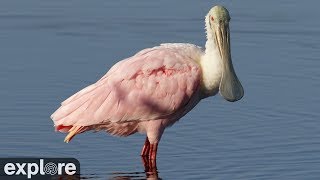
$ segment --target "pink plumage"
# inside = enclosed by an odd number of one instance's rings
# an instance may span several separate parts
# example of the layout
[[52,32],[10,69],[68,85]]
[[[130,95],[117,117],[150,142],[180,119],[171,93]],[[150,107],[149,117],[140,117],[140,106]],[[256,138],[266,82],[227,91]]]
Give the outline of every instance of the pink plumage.
[[[199,47],[189,44],[165,44],[160,46],[143,50],[131,57],[121,61],[116,64],[99,80],[95,83],[81,90],[63,102],[58,110],[52,114],[51,118],[53,119],[56,129],[62,132],[70,132],[66,138],[66,142],[70,141],[73,136],[79,133],[90,130],[105,130],[114,135],[127,136],[139,131],[149,134],[149,138],[150,142],[159,142],[164,128],[171,125],[178,120],[196,105],[200,99],[198,91],[200,87],[201,70],[197,61],[199,59],[202,52]],[[150,127],[159,132],[149,132]]]

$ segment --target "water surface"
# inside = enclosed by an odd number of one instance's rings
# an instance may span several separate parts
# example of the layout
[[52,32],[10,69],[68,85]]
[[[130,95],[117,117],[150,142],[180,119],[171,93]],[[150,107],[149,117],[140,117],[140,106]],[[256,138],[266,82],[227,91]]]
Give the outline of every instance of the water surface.
[[[135,2],[122,0],[113,2],[93,0],[50,1],[36,0],[23,1],[9,0],[2,0],[0,4],[0,123],[0,157],[23,156],[66,157],[75,157],[80,161],[82,174],[87,178],[100,179],[126,177],[134,179],[146,178],[139,154],[145,137],[139,134],[124,138],[113,137],[103,133],[88,133],[79,135],[69,144],[63,143],[64,135],[54,132],[52,123],[49,117],[62,101],[80,89],[96,81],[116,62],[132,55],[141,49],[154,46],[164,42],[188,42],[203,46],[205,42],[204,25],[204,17],[210,8],[214,5],[212,1],[165,1],[153,2],[145,0]],[[269,1],[259,1],[247,0],[222,3],[229,9],[232,19],[231,23],[232,53],[235,69],[245,89],[245,96],[241,101],[234,103],[226,102],[219,96],[206,99],[174,126],[166,130],[159,147],[158,162],[159,177],[165,179],[318,179],[320,175],[320,125],[319,120],[320,60],[320,39],[319,2],[314,0],[306,1],[291,0]]]

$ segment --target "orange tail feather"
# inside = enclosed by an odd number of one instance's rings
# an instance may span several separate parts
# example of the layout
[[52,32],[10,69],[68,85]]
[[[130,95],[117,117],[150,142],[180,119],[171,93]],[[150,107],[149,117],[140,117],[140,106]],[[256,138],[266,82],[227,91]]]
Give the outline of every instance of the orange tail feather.
[[88,128],[85,126],[74,126],[67,132],[69,132],[67,136],[65,137],[64,142],[68,143],[69,142],[71,141],[74,136],[83,132],[87,130]]

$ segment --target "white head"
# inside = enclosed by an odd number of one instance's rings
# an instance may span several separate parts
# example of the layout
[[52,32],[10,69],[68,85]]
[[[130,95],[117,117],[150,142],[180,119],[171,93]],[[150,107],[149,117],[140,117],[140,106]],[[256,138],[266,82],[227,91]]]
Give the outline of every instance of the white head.
[[219,27],[219,26],[224,24],[228,26],[229,23],[231,18],[230,17],[228,10],[225,7],[221,6],[217,5],[219,6],[215,6],[212,8],[210,10],[206,16],[205,18],[207,34],[208,38],[213,38],[214,33],[216,29],[215,28]]
[[222,74],[220,83],[219,88],[220,93],[226,100],[231,101],[236,101],[241,99],[244,95],[244,91],[242,86],[236,75],[233,67],[231,58],[230,39],[230,32],[229,28],[230,16],[228,11],[225,7],[221,6],[214,6],[209,12],[205,18],[207,34],[208,41],[213,41],[219,52],[222,62]]

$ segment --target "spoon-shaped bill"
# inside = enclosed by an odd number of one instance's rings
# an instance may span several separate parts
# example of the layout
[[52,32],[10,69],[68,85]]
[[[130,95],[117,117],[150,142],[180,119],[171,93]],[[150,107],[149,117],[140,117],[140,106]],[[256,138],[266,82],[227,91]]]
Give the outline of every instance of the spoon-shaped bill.
[[221,25],[215,28],[216,43],[218,46],[219,52],[222,59],[222,64],[223,68],[222,73],[222,77],[220,83],[219,90],[221,95],[228,101],[232,102],[240,100],[243,96],[244,95],[244,91],[242,86],[234,70],[231,58],[230,41],[230,35],[229,26],[226,24],[221,24]]

